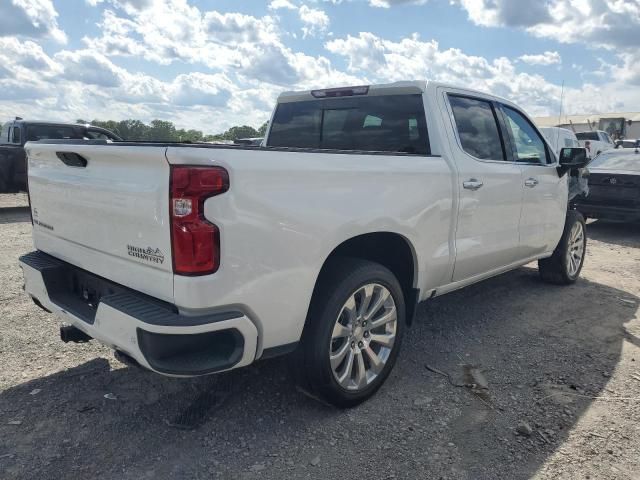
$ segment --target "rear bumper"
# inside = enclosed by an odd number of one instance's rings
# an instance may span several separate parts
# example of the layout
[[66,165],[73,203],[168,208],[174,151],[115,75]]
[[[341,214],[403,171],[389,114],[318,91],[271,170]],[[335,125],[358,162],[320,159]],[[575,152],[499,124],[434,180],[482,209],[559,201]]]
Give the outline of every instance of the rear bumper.
[[20,257],[20,264],[24,274],[25,290],[41,306],[101,342],[132,357],[142,366],[161,374],[176,376],[190,376],[208,374],[251,364],[255,358],[258,332],[255,326],[248,317],[239,311],[228,311],[196,316],[181,315],[174,306],[131,290],[73,266],[41,252],[33,252]]
[[640,221],[640,207],[633,208],[584,203],[580,202],[576,202],[575,207],[579,211],[586,217],[607,220],[625,222]]

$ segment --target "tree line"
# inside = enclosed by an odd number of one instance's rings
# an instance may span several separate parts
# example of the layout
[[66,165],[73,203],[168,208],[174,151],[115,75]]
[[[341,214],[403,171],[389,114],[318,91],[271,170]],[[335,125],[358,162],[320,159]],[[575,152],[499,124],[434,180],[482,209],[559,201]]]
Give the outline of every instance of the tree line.
[[86,123],[110,130],[125,140],[130,141],[148,141],[169,142],[178,141],[201,142],[208,142],[228,140],[232,141],[241,138],[264,137],[267,127],[267,122],[257,129],[246,125],[232,127],[222,133],[216,134],[203,134],[201,130],[189,129],[177,129],[172,122],[156,119],[147,124],[139,120],[130,119],[119,121],[110,120],[106,121],[96,120],[89,122],[78,118],[77,123]]

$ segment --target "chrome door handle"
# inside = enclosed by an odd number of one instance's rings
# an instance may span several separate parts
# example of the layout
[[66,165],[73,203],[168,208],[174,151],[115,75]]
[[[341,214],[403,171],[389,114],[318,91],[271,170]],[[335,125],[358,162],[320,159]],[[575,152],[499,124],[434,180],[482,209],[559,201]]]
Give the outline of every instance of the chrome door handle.
[[524,182],[525,186],[532,188],[538,185],[539,182],[534,178],[529,178]]
[[463,182],[463,188],[470,190],[475,191],[479,189],[483,186],[483,182],[478,180],[474,178],[472,178],[468,180]]

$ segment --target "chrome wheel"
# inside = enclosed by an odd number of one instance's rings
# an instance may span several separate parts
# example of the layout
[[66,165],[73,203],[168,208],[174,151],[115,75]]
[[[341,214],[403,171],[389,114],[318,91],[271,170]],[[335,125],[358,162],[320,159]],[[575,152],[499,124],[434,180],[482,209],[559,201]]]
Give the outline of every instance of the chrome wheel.
[[370,283],[359,288],[350,296],[341,309],[333,328],[329,351],[330,362],[334,377],[341,387],[347,390],[360,390],[368,386],[382,371],[392,351],[396,339],[397,327],[397,311],[393,297],[388,289],[380,284]]
[[569,238],[567,252],[567,267],[569,276],[573,277],[577,275],[580,269],[585,249],[585,242],[584,229],[581,222],[576,222],[573,226],[570,233]]

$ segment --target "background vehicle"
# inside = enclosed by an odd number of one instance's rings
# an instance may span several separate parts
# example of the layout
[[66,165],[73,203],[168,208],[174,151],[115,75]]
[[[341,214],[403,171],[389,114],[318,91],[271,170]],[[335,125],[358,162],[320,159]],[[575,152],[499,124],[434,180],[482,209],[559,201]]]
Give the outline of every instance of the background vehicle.
[[631,222],[640,220],[640,154],[634,149],[617,149],[604,152],[592,161],[588,166],[590,172],[589,179],[589,197],[578,197],[574,200],[576,207],[585,217],[616,221]]
[[107,130],[89,125],[70,124],[50,122],[28,121],[18,118],[4,124],[0,132],[0,193],[26,189],[26,157],[23,145],[28,141],[33,141],[51,139],[94,139],[110,141],[121,141],[120,137]]
[[559,162],[529,118],[515,104],[490,95],[430,82],[400,82],[395,84],[283,93],[279,98],[263,147],[210,145],[111,143],[53,140],[27,144],[35,252],[21,258],[27,291],[37,303],[74,325],[63,330],[63,338],[83,341],[93,337],[117,350],[120,356],[165,375],[198,375],[244,366],[260,358],[293,352],[292,363],[299,384],[315,397],[342,406],[353,406],[371,396],[389,375],[399,351],[405,327],[411,323],[417,302],[441,295],[538,259],[543,280],[560,284],[574,283],[581,271],[586,242],[584,221],[576,211],[567,211],[567,171],[585,164],[585,149],[562,149]]
[[594,130],[596,131],[580,132],[576,133],[576,136],[579,141],[580,145],[587,149],[590,158],[594,158],[602,152],[614,148],[615,146],[610,136],[606,132],[599,130]]
[[[559,157],[562,148],[582,148],[574,132],[567,129],[556,127],[542,127],[540,130],[547,140],[558,157]],[[569,197],[571,208],[573,208],[572,200],[577,196],[582,194],[586,196],[588,193],[588,183],[587,178],[589,171],[585,168],[581,169],[575,169],[570,172],[569,187]]]
[[571,130],[558,127],[543,127],[539,130],[545,137],[556,155],[559,156],[561,148],[574,147],[581,147],[581,146],[575,133]]
[[622,140],[617,140],[615,143],[615,147],[616,149],[623,148],[640,148],[640,139],[620,139]]

